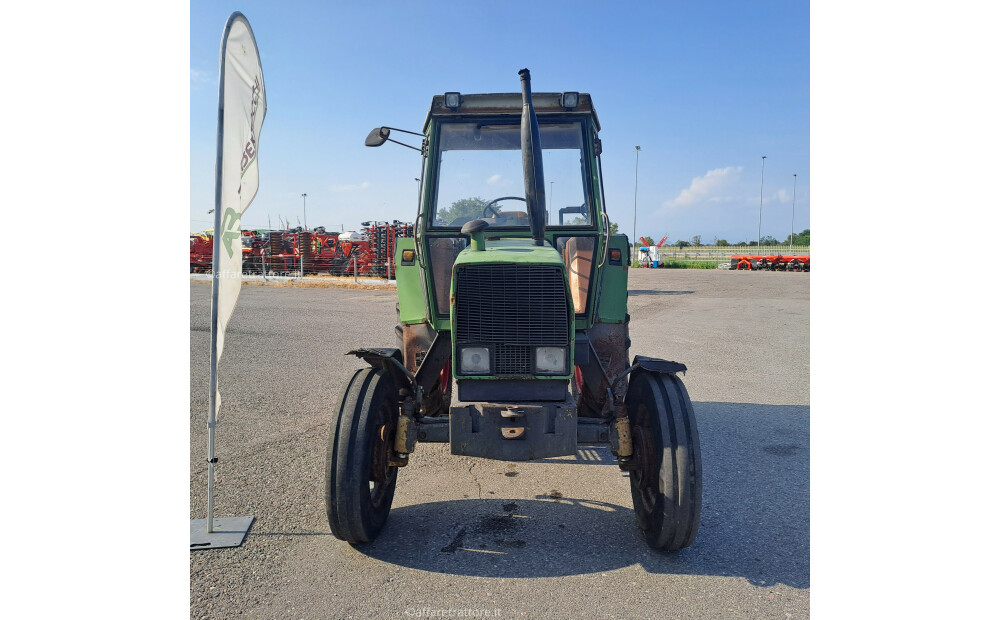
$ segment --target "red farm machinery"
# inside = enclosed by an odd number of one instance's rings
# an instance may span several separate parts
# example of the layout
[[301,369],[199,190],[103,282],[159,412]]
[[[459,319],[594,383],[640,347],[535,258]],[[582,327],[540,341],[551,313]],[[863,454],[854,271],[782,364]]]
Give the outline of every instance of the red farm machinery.
[[753,255],[731,255],[730,270],[758,270],[810,272],[810,257],[797,255],[788,256],[778,255]]
[[[328,233],[323,226],[306,231],[301,228],[286,230],[244,230],[242,234],[243,252],[243,272],[249,274],[282,275],[310,275],[323,274],[388,278],[394,278],[393,258],[397,238],[413,236],[413,224],[394,221],[390,222],[363,222],[364,229],[360,232]],[[191,234],[190,273],[210,273],[212,262],[212,232]]]

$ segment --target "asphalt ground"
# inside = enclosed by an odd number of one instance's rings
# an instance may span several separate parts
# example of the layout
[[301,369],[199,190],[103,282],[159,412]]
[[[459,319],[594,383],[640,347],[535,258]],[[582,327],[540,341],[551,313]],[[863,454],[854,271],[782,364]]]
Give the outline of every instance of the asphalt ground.
[[[703,513],[695,545],[672,555],[648,549],[636,526],[627,480],[606,447],[582,446],[575,457],[516,463],[452,456],[446,444],[421,444],[400,476],[388,524],[376,542],[354,548],[331,535],[323,506],[325,453],[332,412],[352,372],[364,363],[343,353],[359,346],[394,346],[395,291],[245,286],[228,330],[219,374],[223,405],[216,437],[215,516],[253,515],[256,520],[242,548],[190,552],[191,618],[256,618],[443,617],[802,618],[810,615],[809,273],[636,269],[630,271],[631,353],[682,361],[689,369],[683,378],[695,407],[703,457]],[[190,518],[205,518],[210,285],[191,283]]]

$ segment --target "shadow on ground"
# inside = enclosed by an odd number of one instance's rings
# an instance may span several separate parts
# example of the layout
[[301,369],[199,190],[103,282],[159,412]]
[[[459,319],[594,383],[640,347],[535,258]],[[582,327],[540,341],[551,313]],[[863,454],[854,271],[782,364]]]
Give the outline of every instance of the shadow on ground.
[[[563,497],[556,489],[530,500],[474,499],[413,505],[392,509],[386,528],[375,542],[355,547],[356,551],[386,562],[432,572],[489,577],[550,577],[603,572],[639,563],[650,573],[731,576],[741,577],[758,586],[782,584],[797,588],[809,588],[809,407],[703,402],[695,403],[703,456],[703,510],[699,534],[693,546],[672,555],[649,549],[635,524],[633,508],[588,498]],[[619,474],[609,452],[598,458],[586,451],[608,449],[585,446],[577,461],[605,465]],[[611,472],[589,467],[580,469],[580,474],[605,476]]]

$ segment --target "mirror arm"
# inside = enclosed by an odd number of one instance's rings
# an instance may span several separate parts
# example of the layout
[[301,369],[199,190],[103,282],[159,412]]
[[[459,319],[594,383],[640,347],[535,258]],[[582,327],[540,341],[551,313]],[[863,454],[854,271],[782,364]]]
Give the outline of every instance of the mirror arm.
[[417,151],[423,153],[423,149],[406,144],[395,140],[390,138],[386,138],[386,141],[395,143],[400,145]]
[[396,131],[405,133],[418,136],[424,137],[424,134],[396,128],[388,127],[383,126],[383,128],[388,129],[392,131]]

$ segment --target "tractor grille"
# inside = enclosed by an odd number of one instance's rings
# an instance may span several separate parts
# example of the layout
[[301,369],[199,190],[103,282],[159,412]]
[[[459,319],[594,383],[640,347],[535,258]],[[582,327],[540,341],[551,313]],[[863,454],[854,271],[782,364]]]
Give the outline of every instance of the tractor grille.
[[562,271],[559,267],[534,265],[477,265],[461,268],[457,272],[454,331],[457,344],[492,344],[495,351],[495,374],[500,375],[523,375],[532,373],[533,346],[567,346],[569,342],[569,310]]
[[522,346],[496,345],[496,375],[507,375],[532,374],[532,360],[531,355],[532,347],[526,346]]

